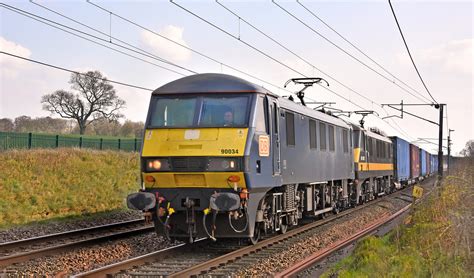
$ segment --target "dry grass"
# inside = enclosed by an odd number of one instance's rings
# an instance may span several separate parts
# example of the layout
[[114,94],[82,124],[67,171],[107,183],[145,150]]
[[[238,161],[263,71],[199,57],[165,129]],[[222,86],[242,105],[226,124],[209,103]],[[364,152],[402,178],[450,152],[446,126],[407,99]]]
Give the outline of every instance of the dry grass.
[[342,261],[324,275],[324,277],[474,277],[472,265],[472,232],[474,228],[473,218],[474,204],[474,168],[472,163],[464,161],[453,170],[451,175],[445,178],[441,187],[437,188],[426,201],[416,207],[414,212],[406,219],[405,225],[401,226],[382,238],[370,237],[359,243],[352,255]]
[[128,193],[138,190],[139,166],[139,156],[135,153],[108,151],[99,151],[64,148],[65,149],[57,149],[15,150],[0,153],[0,227],[8,226],[46,219],[91,213],[124,208],[124,199]]

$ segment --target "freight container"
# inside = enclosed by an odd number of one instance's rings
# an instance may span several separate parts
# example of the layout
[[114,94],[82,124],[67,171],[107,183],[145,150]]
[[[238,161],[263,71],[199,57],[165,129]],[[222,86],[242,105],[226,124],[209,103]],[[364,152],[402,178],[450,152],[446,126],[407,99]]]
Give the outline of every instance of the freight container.
[[426,153],[426,158],[427,172],[427,176],[431,175],[431,154],[427,152]]
[[417,146],[410,144],[410,178],[414,180],[418,179],[420,176],[420,150]]
[[421,177],[425,177],[427,174],[427,166],[426,151],[422,149],[420,149],[420,159]]
[[433,174],[437,174],[438,168],[438,156],[436,155],[432,155]]
[[393,155],[394,165],[394,179],[402,184],[408,184],[410,177],[410,144],[406,141],[398,137],[390,137],[392,141],[393,151],[394,157]]

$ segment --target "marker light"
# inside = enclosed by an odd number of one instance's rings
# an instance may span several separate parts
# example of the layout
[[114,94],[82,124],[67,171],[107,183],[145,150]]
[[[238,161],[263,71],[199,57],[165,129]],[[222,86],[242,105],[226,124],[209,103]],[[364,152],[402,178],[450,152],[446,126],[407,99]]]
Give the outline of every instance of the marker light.
[[156,181],[154,177],[152,176],[147,175],[146,177],[145,175],[145,180],[150,183],[154,183]]
[[240,177],[238,176],[233,175],[228,177],[228,181],[231,182],[236,183],[240,181]]

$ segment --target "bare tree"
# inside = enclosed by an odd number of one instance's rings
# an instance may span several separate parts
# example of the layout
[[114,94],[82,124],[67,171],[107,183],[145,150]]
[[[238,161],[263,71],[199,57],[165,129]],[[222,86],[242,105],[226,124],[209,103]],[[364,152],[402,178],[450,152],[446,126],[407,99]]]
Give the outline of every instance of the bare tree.
[[118,97],[113,87],[99,71],[88,71],[83,74],[73,73],[69,82],[72,86],[70,87],[78,93],[69,92],[64,90],[58,90],[51,94],[47,94],[42,97],[43,109],[57,114],[63,118],[76,120],[78,124],[80,134],[84,134],[87,126],[98,119],[106,119],[110,121],[115,121],[124,116],[118,112],[125,106],[125,101]]

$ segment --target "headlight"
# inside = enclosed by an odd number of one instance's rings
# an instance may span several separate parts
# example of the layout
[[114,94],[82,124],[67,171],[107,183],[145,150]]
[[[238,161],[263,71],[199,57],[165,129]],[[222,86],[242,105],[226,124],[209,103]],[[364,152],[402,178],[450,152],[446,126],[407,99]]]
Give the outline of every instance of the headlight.
[[239,166],[238,159],[232,158],[210,158],[209,157],[207,170],[210,171],[235,171],[239,170]]
[[168,159],[159,158],[161,159],[154,158],[152,159],[146,159],[145,162],[145,166],[146,172],[163,171],[169,171],[170,169]]

